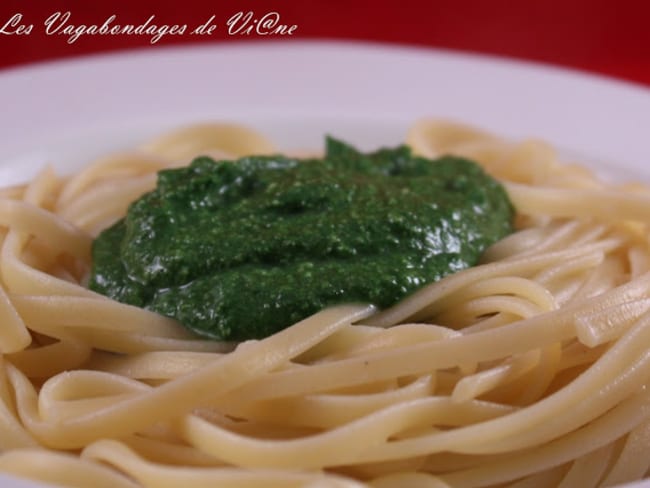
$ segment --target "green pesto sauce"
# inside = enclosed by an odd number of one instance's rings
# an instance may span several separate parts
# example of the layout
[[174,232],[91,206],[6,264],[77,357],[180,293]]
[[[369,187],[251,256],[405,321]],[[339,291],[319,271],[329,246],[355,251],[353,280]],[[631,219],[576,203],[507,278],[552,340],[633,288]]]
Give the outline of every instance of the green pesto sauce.
[[266,337],[330,305],[346,302],[372,303],[381,308],[391,306],[424,285],[477,263],[484,249],[512,231],[513,208],[502,186],[473,162],[455,157],[443,157],[434,161],[413,156],[405,146],[363,154],[342,142],[329,138],[324,159],[300,160],[280,156],[246,157],[236,161],[217,161],[204,157],[196,158],[189,167],[160,171],[157,188],[131,204],[126,217],[102,233],[94,242],[90,288],[115,299],[172,317],[200,335],[213,339],[238,341]]

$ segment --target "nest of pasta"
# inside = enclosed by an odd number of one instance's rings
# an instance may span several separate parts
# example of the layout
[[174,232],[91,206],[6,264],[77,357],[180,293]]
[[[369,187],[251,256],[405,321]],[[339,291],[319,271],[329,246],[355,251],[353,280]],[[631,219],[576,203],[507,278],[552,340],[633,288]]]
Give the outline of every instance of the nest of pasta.
[[648,241],[650,194],[644,185],[604,183],[582,166],[562,163],[551,146],[534,140],[513,143],[467,126],[432,120],[415,123],[406,141],[416,153],[430,157],[451,153],[475,160],[504,185],[517,211],[516,232],[489,248],[478,265],[426,286],[393,307],[378,312],[371,306],[345,305],[329,308],[265,339],[232,344],[198,339],[171,319],[103,297],[86,289],[92,238],[124,214],[129,203],[154,187],[156,171],[183,163],[200,152],[234,157],[275,152],[273,144],[251,129],[221,123],[181,129],[127,153],[112,155],[69,177],[46,169],[26,185],[0,190],[0,471],[68,486],[370,486],[478,487],[483,486],[605,486],[645,478],[650,468],[649,448],[650,398],[646,385],[650,378],[650,283]]

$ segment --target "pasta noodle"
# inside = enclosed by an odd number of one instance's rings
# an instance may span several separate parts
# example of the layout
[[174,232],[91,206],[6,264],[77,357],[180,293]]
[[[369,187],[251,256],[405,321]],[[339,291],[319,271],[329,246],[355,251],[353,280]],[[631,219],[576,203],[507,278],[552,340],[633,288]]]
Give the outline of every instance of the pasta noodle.
[[227,124],[209,124],[181,129],[126,153],[109,156],[68,177],[47,168],[25,185],[0,190],[0,472],[70,487],[253,487],[535,487],[612,486],[650,476],[650,244],[650,189],[640,184],[606,183],[582,166],[563,163],[550,145],[534,140],[512,142],[470,127],[439,120],[421,120],[412,127],[405,142],[417,153],[431,158],[449,153],[474,159],[503,183],[517,210],[516,232],[487,249],[479,265],[429,284],[387,311],[364,305],[344,305],[326,309],[266,339],[233,344],[200,340],[171,319],[99,296],[86,288],[92,238],[123,215],[130,201],[154,187],[157,170],[183,164],[199,153],[235,157],[277,152],[272,142],[251,129]]

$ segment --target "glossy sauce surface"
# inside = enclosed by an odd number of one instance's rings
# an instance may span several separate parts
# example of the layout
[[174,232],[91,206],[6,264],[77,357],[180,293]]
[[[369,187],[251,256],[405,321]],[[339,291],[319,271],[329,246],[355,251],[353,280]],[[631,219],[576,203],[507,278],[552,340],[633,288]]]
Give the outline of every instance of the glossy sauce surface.
[[161,171],[157,188],[132,204],[126,217],[102,233],[94,242],[90,288],[117,300],[150,309],[176,319],[200,335],[213,339],[238,341],[266,337],[330,305],[348,302],[372,303],[381,308],[391,306],[420,287],[476,263],[484,249],[511,232],[514,210],[502,186],[471,161],[447,156],[434,161],[412,156],[407,146],[364,154],[340,141],[329,138],[324,159],[301,160],[279,156],[248,157],[235,161],[217,161],[204,157],[196,158],[189,167]]

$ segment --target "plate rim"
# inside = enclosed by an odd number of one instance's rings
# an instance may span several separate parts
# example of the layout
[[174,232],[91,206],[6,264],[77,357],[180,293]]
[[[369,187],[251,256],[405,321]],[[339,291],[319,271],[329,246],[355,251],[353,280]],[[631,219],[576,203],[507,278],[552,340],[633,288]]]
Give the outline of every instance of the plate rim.
[[[485,128],[512,137],[539,137],[556,145],[606,161],[619,161],[625,167],[639,170],[647,159],[640,126],[650,126],[650,89],[627,81],[540,62],[472,52],[400,44],[339,40],[272,40],[161,46],[106,52],[29,64],[0,71],[0,99],[13,98],[5,117],[5,129],[0,136],[0,163],[31,149],[34,137],[44,145],[52,140],[52,127],[57,127],[58,134],[92,126],[98,131],[115,124],[118,114],[115,107],[126,100],[137,105],[140,113],[133,126],[145,125],[163,113],[160,109],[150,110],[148,119],[143,114],[156,97],[167,97],[169,116],[181,121],[205,119],[207,111],[192,107],[192,97],[157,83],[167,74],[165,66],[197,70],[198,64],[213,61],[233,64],[250,92],[249,99],[212,94],[211,105],[227,118],[245,119],[253,114],[299,118],[319,114],[334,118],[351,118],[365,114],[371,117],[407,121],[434,114]],[[344,71],[346,86],[326,86],[318,76],[331,76],[315,58],[320,58],[338,68],[362,64],[364,71]],[[262,70],[274,66],[267,58],[277,59],[288,74],[264,73],[269,79],[267,85],[242,78],[257,73],[248,63],[262,61]],[[171,81],[189,86],[199,94],[209,93],[207,83],[172,73]],[[237,95],[237,83],[224,77],[216,80],[228,95]],[[408,84],[387,67],[390,63],[409,74]],[[84,123],[71,121],[65,114],[70,105]],[[418,100],[416,94],[425,92],[425,83],[431,83],[430,99]],[[555,123],[574,129],[572,136],[560,127],[552,128],[555,114],[563,114]],[[391,80],[405,84],[413,94],[390,87]],[[617,125],[602,119],[607,117],[619,120],[624,129],[614,134]],[[455,90],[451,100],[440,93],[450,86]],[[92,85],[103,92],[116,90],[100,96],[93,93]],[[464,105],[453,105],[454,98],[467,100]],[[65,79],[75,78],[76,84],[64,86]],[[499,104],[489,99],[505,100],[506,95],[511,101]],[[456,80],[445,69],[461,74]],[[339,100],[335,103],[326,103],[325,96]],[[116,70],[115,79],[106,80],[112,70]],[[283,86],[283,79],[293,81],[290,87]],[[132,89],[128,81],[140,80]],[[145,84],[151,70],[149,87]]]

